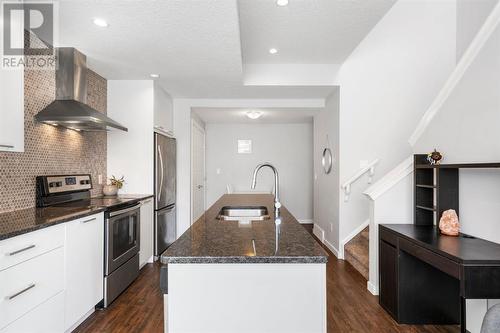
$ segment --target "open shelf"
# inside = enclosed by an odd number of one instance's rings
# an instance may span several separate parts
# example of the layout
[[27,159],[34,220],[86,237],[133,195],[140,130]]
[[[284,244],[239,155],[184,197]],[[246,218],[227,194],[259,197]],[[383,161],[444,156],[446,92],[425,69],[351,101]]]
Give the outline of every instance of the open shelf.
[[437,187],[434,185],[429,185],[417,184],[416,187],[420,188],[433,189]]
[[425,210],[430,211],[436,211],[436,207],[432,208],[424,206],[416,205],[416,208]]
[[452,164],[431,165],[427,164],[416,164],[415,167],[417,169],[453,169],[474,168],[500,168],[500,163],[494,162],[496,163],[474,163]]

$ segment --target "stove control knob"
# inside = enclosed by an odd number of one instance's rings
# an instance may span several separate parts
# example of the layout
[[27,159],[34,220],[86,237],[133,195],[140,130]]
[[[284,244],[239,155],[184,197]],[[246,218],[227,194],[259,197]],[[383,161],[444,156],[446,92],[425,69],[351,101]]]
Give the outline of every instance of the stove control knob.
[[62,182],[58,181],[60,182],[56,182],[56,187],[62,187]]
[[50,182],[49,185],[50,188],[54,187],[56,184],[55,182]]
[[81,180],[80,183],[81,185],[85,185],[86,183],[86,181],[85,180]]

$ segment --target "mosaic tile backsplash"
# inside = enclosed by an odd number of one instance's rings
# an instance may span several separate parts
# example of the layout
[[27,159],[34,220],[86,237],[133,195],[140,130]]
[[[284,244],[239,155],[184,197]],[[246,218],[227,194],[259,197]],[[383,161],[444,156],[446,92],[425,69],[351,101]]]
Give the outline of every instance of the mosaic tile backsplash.
[[[102,187],[97,184],[98,175],[106,179],[107,136],[105,132],[78,132],[39,123],[34,120],[35,115],[55,99],[55,71],[30,71],[26,70],[24,75],[25,79],[24,95],[25,107],[25,153],[0,152],[0,212],[6,212],[35,206],[35,176],[42,175],[82,173],[91,173],[94,185],[93,196],[101,193]],[[89,69],[87,77],[88,92],[87,103],[96,110],[106,113],[107,99],[107,80]]]

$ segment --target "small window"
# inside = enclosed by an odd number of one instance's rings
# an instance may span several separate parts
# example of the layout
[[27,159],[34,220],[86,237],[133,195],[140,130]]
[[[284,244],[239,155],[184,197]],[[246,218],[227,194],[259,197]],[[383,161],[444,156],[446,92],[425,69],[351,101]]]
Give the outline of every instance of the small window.
[[238,153],[241,154],[251,154],[252,152],[252,140],[238,140]]

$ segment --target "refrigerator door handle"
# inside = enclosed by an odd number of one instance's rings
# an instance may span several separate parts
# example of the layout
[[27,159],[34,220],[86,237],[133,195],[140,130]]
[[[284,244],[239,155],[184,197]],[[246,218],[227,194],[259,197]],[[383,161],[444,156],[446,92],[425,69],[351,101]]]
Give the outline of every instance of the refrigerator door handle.
[[157,145],[158,154],[160,163],[160,174],[161,176],[160,181],[160,185],[158,196],[158,201],[162,200],[161,199],[163,184],[164,179],[164,175],[163,168],[164,168],[162,155],[161,146],[159,145]]

